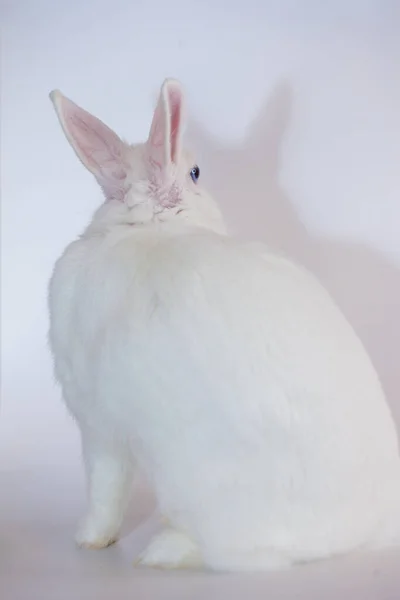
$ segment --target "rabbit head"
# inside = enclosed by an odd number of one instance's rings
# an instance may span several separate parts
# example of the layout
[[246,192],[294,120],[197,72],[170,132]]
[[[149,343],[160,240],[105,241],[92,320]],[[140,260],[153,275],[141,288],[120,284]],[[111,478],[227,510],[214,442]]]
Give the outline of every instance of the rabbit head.
[[121,140],[119,136],[98,119],[55,90],[50,95],[60,122],[66,136],[78,157],[84,165],[95,177],[104,192],[105,200],[94,216],[90,228],[103,229],[111,225],[162,226],[167,223],[176,227],[199,226],[221,233],[225,233],[225,225],[218,207],[211,197],[199,184],[200,170],[191,154],[181,147],[185,123],[185,107],[183,91],[179,81],[167,78],[162,85],[147,141],[143,143],[130,145]]

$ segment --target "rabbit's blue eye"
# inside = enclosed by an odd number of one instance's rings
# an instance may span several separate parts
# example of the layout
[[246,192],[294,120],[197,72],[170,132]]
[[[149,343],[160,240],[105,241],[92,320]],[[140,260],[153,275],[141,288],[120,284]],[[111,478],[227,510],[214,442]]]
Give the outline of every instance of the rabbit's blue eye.
[[200,170],[198,166],[196,165],[191,169],[190,174],[190,175],[194,183],[197,183],[198,180],[200,175]]

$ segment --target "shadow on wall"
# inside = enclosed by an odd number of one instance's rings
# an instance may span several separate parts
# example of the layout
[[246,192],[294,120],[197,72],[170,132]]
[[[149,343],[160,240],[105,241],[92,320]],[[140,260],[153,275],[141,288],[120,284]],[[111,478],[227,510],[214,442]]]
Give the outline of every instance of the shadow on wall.
[[365,345],[379,373],[399,429],[400,425],[400,371],[397,358],[400,341],[400,321],[398,314],[400,303],[400,270],[375,250],[366,245],[335,241],[310,234],[305,228],[279,182],[281,149],[284,136],[289,124],[293,99],[290,87],[285,84],[278,86],[252,125],[244,142],[238,147],[227,147],[207,133],[194,121],[188,127],[188,138],[192,141],[203,169],[205,185],[218,200],[233,230],[240,224],[238,234],[241,238],[262,240],[272,248],[284,252],[303,264],[316,274],[335,299]]

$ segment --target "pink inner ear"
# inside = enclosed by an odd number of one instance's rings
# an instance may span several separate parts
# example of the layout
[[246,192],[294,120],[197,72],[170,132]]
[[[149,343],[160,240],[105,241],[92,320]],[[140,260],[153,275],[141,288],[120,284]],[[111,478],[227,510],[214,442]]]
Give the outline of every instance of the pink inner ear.
[[161,169],[163,165],[165,157],[165,122],[163,113],[163,109],[159,103],[155,109],[149,140],[151,163],[158,168]]
[[94,174],[114,167],[116,171],[120,171],[122,166],[121,162],[122,147],[122,143],[118,136],[102,122],[95,117],[79,109],[66,114],[66,122],[69,128],[70,134],[76,146],[76,150],[80,152],[81,158],[87,168],[93,170]]
[[62,97],[57,100],[56,107],[63,127],[69,141],[82,162],[90,172],[94,175],[104,191],[107,199],[116,199],[123,200],[126,192],[127,164],[125,163],[124,144],[114,132],[100,120],[84,110],[67,98]]
[[171,160],[176,163],[179,159],[181,126],[182,115],[181,107],[182,109],[181,91],[176,89],[169,90],[170,116],[170,120],[171,126],[170,130],[171,148]]
[[171,162],[176,164],[179,160],[182,129],[182,93],[180,87],[174,83],[170,82],[164,84],[154,114],[148,141],[149,161],[153,168],[159,173],[168,168]]

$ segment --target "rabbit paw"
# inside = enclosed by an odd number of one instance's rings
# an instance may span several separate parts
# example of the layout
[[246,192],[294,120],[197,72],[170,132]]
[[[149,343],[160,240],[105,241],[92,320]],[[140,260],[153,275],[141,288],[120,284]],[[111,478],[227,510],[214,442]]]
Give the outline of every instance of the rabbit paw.
[[108,524],[106,526],[97,519],[89,516],[84,520],[79,528],[75,537],[75,541],[79,547],[89,549],[100,549],[105,548],[116,542],[118,538],[118,532],[115,527]]
[[152,539],[150,543],[142,554],[136,560],[135,564],[150,567],[164,569],[174,569],[195,568],[201,566],[202,561],[197,547],[186,535],[172,529],[166,529]]

